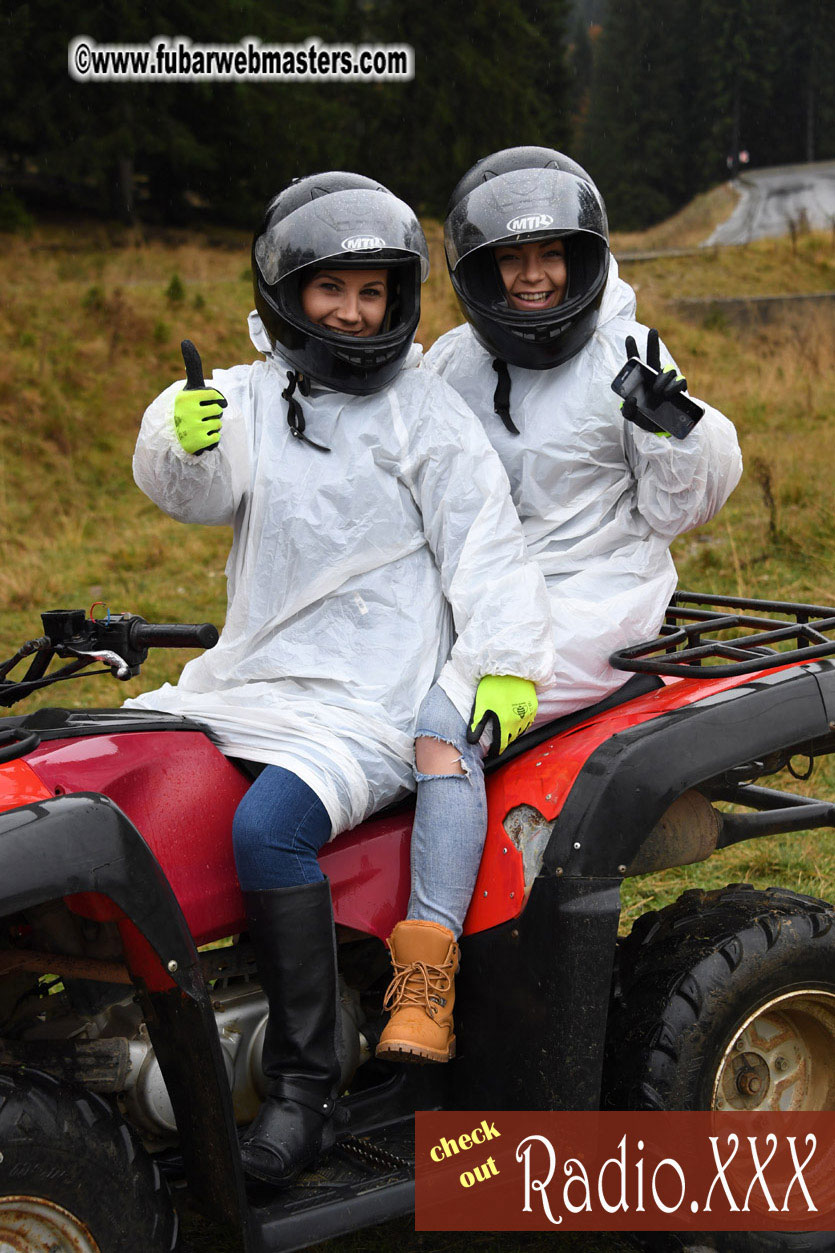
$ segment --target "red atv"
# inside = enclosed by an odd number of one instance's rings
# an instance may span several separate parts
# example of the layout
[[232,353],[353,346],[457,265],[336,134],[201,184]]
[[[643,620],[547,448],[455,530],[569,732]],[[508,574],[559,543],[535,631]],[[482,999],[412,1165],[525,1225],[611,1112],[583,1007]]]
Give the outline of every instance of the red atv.
[[[251,780],[244,765],[223,757],[199,722],[147,711],[46,708],[3,720],[0,732],[0,1246],[40,1253],[162,1253],[176,1244],[177,1220],[169,1192],[184,1188],[246,1253],[295,1249],[409,1212],[413,1202],[413,1116],[415,1109],[835,1109],[835,909],[778,887],[687,892],[670,908],[640,917],[627,940],[617,941],[623,878],[704,859],[717,849],[762,835],[835,825],[835,805],[762,786],[756,780],[835,750],[835,610],[817,606],[680,594],[675,597],[660,637],[612,659],[635,675],[607,700],[527,734],[496,762],[488,783],[489,833],[464,937],[456,1014],[459,1057],[447,1067],[402,1066],[374,1060],[390,966],[383,940],[406,911],[411,808],[401,804],[332,842],[320,857],[332,886],[340,952],[343,1028],[343,1130],[334,1151],[281,1192],[244,1185],[236,1136],[265,1094],[259,1058],[268,1009],[246,935],[230,839],[233,812]],[[150,646],[212,646],[214,627],[159,626],[127,614],[94,621],[79,610],[43,614],[44,631],[0,667],[0,704],[10,706],[39,688],[89,671],[98,662],[118,678],[136,676]],[[728,1249],[831,1249],[831,1235],[812,1236],[705,1236],[700,1245]],[[7,678],[28,657],[24,678]]]

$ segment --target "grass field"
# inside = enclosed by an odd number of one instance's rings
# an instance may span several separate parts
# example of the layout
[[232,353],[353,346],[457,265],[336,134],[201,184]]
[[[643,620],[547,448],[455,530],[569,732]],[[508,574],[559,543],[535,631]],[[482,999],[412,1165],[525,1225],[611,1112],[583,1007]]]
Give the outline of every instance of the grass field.
[[[27,236],[6,236],[0,264],[2,356],[0,360],[0,658],[40,631],[40,609],[89,606],[98,600],[156,621],[223,621],[225,602],[224,565],[230,534],[219,528],[185,527],[166,518],[132,483],[130,459],[143,409],[150,399],[183,371],[178,341],[190,337],[200,348],[206,369],[254,359],[244,322],[251,303],[247,239],[240,235],[143,234],[113,225],[39,225]],[[835,446],[835,312],[786,316],[760,329],[734,330],[714,315],[699,325],[676,316],[671,303],[678,297],[817,291],[835,289],[835,249],[830,235],[807,235],[794,248],[787,239],[622,267],[624,275],[637,288],[640,320],[658,327],[694,391],[730,415],[739,430],[746,466],[743,482],[716,521],[676,542],[674,553],[684,588],[831,603],[835,598],[835,507],[831,485]],[[835,836],[820,832],[771,838],[730,849],[703,864],[626,883],[624,919],[674,899],[685,887],[777,883],[815,895],[835,898]],[[503,1253],[551,1247],[586,1253],[618,1253],[617,1238],[547,1236],[526,1238],[415,1236],[408,1220],[339,1244],[349,1253],[403,1246],[425,1253],[502,1248]],[[22,709],[56,703],[108,705],[177,677],[184,655],[161,652],[149,659],[141,678],[116,688],[110,680],[81,683],[31,699]],[[718,189],[705,202],[645,236],[618,237],[614,250],[692,245],[730,208],[727,189]],[[439,227],[428,224],[433,265],[419,337],[425,346],[460,319],[445,275]],[[788,785],[835,799],[835,773],[821,765],[809,783]],[[196,1232],[194,1249],[216,1249]]]

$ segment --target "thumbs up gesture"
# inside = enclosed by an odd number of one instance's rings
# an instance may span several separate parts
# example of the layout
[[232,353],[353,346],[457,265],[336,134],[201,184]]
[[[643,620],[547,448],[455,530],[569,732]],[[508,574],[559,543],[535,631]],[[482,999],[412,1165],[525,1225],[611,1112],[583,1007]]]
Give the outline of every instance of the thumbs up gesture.
[[220,392],[212,388],[206,388],[199,353],[191,341],[185,340],[180,344],[186,371],[186,387],[176,395],[174,403],[174,421],[177,438],[186,452],[198,456],[217,446],[220,438],[222,422],[222,410],[227,406],[227,402]]

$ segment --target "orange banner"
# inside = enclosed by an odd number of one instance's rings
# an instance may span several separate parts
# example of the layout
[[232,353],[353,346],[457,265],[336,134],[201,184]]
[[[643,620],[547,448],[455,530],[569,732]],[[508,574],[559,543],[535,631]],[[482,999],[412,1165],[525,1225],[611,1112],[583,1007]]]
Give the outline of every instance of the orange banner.
[[835,1113],[732,1114],[703,1112],[633,1113],[488,1111],[417,1113],[416,1118],[416,1231],[504,1230],[619,1231],[835,1231]]

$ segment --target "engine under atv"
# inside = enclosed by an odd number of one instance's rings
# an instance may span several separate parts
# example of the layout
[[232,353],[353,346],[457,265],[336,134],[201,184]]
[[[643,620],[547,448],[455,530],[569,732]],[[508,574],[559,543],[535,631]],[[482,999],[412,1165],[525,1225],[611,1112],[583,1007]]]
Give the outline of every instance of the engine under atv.
[[[78,917],[61,902],[51,902],[10,920],[0,952],[0,1066],[25,1064],[117,1099],[122,1110],[152,1152],[170,1144],[178,1135],[175,1115],[127,968],[122,963],[121,941],[116,924]],[[208,986],[237,1123],[250,1123],[267,1091],[260,1059],[269,1006],[258,979],[252,949],[246,938],[233,937],[229,942],[208,948],[199,955],[202,974]],[[383,1021],[382,998],[388,978],[388,958],[384,945],[372,938],[343,936],[340,945],[341,1062],[343,1091],[349,1089],[358,1069],[371,1058]]]

